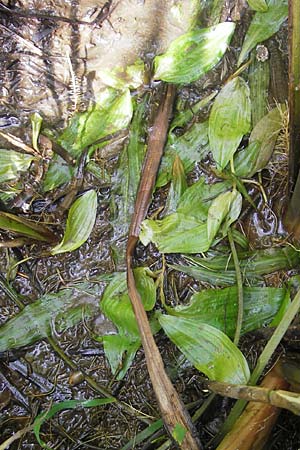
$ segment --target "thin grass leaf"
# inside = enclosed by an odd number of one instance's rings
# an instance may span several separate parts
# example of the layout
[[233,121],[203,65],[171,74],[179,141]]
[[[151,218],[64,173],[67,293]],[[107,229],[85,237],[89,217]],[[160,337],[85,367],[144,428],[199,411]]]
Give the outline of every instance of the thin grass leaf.
[[17,152],[12,150],[0,149],[0,183],[11,180],[18,179],[20,175],[20,172],[26,171],[30,166],[32,162],[35,158],[34,156],[23,153]]
[[173,83],[190,83],[198,79],[203,75],[214,67],[220,60],[226,51],[236,25],[231,22],[225,22],[209,28],[191,31],[181,36],[173,41],[166,53],[154,59],[155,69],[154,78]]
[[265,12],[268,10],[268,6],[265,0],[247,0],[248,4],[249,4],[250,8],[256,11]]
[[65,233],[62,241],[50,251],[52,255],[55,255],[61,253],[73,251],[80,247],[89,237],[94,225],[96,219],[97,205],[97,194],[94,190],[90,190],[77,199],[70,208],[68,215]]
[[251,120],[251,111],[250,92],[248,87],[244,80],[240,77],[236,77],[224,86],[217,97],[213,105],[209,119],[209,141],[212,153],[219,169],[223,170],[235,153],[244,135],[250,130]]
[[247,32],[237,63],[239,67],[247,57],[250,51],[259,43],[264,41],[269,38],[279,30],[283,22],[287,19],[288,13],[288,0],[268,0],[268,10],[265,12],[256,12]]
[[229,383],[240,384],[247,383],[250,373],[247,362],[243,355],[240,351],[225,334],[218,329],[194,319],[178,317],[167,315],[159,315],[158,319],[165,332],[170,339],[196,368],[213,380],[231,382]]
[[[238,313],[238,291],[237,286],[227,288],[218,290],[213,289],[209,289],[199,292],[193,294],[188,305],[177,306],[173,309],[168,309],[169,314],[181,317],[196,319],[219,329],[233,339],[235,333],[237,313]],[[242,334],[267,326],[271,323],[282,308],[281,316],[288,306],[289,297],[285,288],[260,287],[244,287],[243,292],[244,300],[243,311]],[[279,321],[277,316],[276,321]]]
[[121,450],[132,450],[137,445],[153,435],[154,433],[163,427],[163,422],[161,418],[150,425],[144,430],[139,433],[124,446],[123,446]]
[[115,402],[117,400],[113,397],[109,397],[107,398],[96,398],[89,400],[69,400],[58,403],[53,404],[51,408],[47,411],[40,414],[35,418],[33,425],[33,430],[36,438],[40,446],[48,450],[52,449],[43,441],[40,436],[40,431],[41,427],[45,422],[53,417],[57,413],[63,410],[70,409],[74,409],[79,407],[84,408],[88,408],[101,406]]
[[4,212],[0,212],[0,229],[3,229],[7,231],[13,232],[18,234],[35,240],[49,242],[53,242],[57,241],[57,237],[52,233],[52,231],[43,225],[37,222],[32,221],[19,216]]

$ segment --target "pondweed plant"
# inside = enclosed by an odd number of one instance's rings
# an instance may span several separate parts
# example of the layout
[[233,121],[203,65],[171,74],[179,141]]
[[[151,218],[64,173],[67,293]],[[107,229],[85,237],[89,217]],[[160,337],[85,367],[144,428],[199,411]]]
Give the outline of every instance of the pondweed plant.
[[[212,380],[236,384],[247,384],[249,379],[255,382],[245,357],[238,347],[239,335],[266,326],[280,326],[290,307],[290,293],[287,287],[265,287],[264,275],[280,270],[298,268],[299,252],[290,246],[268,250],[241,250],[240,244],[247,247],[247,240],[234,229],[234,223],[239,219],[243,202],[250,200],[244,184],[268,165],[282,127],[282,114],[277,106],[253,122],[255,103],[245,71],[223,83],[219,91],[215,91],[188,108],[175,110],[156,182],[156,189],[170,183],[166,206],[159,218],[147,218],[142,222],[139,239],[146,247],[151,241],[162,254],[183,254],[187,264],[172,262],[168,267],[221,289],[200,290],[192,294],[189,303],[173,307],[166,302],[163,311],[155,311],[157,283],[162,282],[160,275],[145,267],[134,268],[135,284],[144,308],[149,314],[152,334],[162,330],[196,368]],[[115,230],[113,246],[127,234],[136,196],[139,192],[139,180],[144,169],[143,160],[145,153],[150,96],[141,92],[146,70],[140,60],[130,67],[100,74],[107,86],[99,94],[96,103],[83,113],[76,113],[61,135],[47,134],[63,150],[54,155],[41,182],[41,192],[50,192],[77,176],[81,156],[85,151],[87,170],[96,150],[105,146],[118,131],[129,129],[129,136],[119,160],[111,206],[114,211],[111,222]],[[114,334],[93,337],[102,344],[114,376],[119,380],[124,377],[141,344],[139,328],[128,293],[126,274],[123,270],[117,270],[100,280],[96,278],[61,290],[56,294],[47,294],[26,307],[0,328],[0,352],[30,344],[42,338],[52,336],[50,322],[59,324],[62,331],[81,320],[82,305],[86,306],[85,315],[95,313],[95,298],[100,297],[100,309],[118,328]],[[227,50],[235,29],[235,23],[225,22],[208,28],[192,30],[175,40],[164,54],[155,57],[153,78],[180,86],[197,80],[219,63]],[[70,206],[64,235],[58,244],[57,230],[7,212],[0,215],[0,228],[27,238],[29,242],[42,241],[53,244],[46,254],[50,255],[77,250],[89,238],[96,220],[98,203],[96,189],[89,189]],[[257,44],[262,42],[277,32],[287,15],[287,1],[248,1],[255,14],[246,35],[237,64],[241,65]],[[38,136],[41,129],[41,118],[37,114],[32,118],[34,155],[0,149],[0,183],[18,182],[21,171],[29,170],[32,162],[39,159]],[[220,180],[210,184],[203,176],[190,185],[187,175],[195,166],[209,156],[211,160],[211,173]],[[40,444],[45,447],[38,435],[42,421],[65,407],[72,408],[80,404],[75,402],[55,405],[47,414],[36,419],[34,429]],[[72,301],[74,289],[85,291],[80,307]],[[185,432],[176,432],[172,433],[184,448]],[[100,281],[107,284],[103,294],[97,289]],[[197,115],[206,108],[211,110],[200,120]],[[123,255],[119,253],[117,260],[122,268]],[[81,406],[97,406],[89,401]],[[138,96],[130,91],[139,88]],[[258,109],[266,112],[265,104]],[[275,344],[267,357],[275,350]]]

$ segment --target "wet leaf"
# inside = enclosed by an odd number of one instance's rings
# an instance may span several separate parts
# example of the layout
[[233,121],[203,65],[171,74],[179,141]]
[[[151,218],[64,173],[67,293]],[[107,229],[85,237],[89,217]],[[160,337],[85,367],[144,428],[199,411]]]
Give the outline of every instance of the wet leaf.
[[145,69],[144,62],[139,58],[135,63],[126,67],[118,67],[111,70],[101,70],[97,72],[97,76],[102,80],[104,84],[115,89],[122,90],[127,88],[132,89],[136,89],[142,85],[143,85],[145,76]]
[[[116,373],[116,378],[122,380],[132,362],[136,352],[141,345],[140,336],[135,316],[127,290],[126,272],[121,272],[116,274],[111,282],[107,287],[105,291],[101,302],[100,307],[104,314],[108,318],[115,324],[118,329],[119,334],[104,337],[103,339],[105,354],[109,361],[113,373]],[[151,311],[155,305],[156,297],[156,288],[149,269],[140,267],[134,270],[134,274],[137,287],[146,311]],[[153,319],[150,322],[153,331],[158,331],[157,321]]]
[[249,4],[250,8],[256,11],[265,12],[268,10],[268,6],[265,0],[247,0],[248,4]]
[[[207,232],[208,240],[211,242],[215,237],[218,232],[222,222],[223,222],[226,217],[226,229],[237,219],[240,213],[242,204],[242,199],[241,195],[238,191],[234,189],[234,190],[222,193],[212,201],[208,211],[207,228]],[[225,233],[227,231],[225,228]]]
[[237,384],[246,384],[249,378],[250,374],[247,362],[243,355],[240,351],[225,334],[216,328],[191,318],[185,318],[166,315],[161,315],[157,318],[165,332],[170,339],[196,368],[213,380],[222,381]]
[[[270,60],[258,61],[256,56],[257,55],[253,58],[248,70],[248,78],[250,90],[251,102],[252,127],[254,127],[259,121],[263,117],[267,114],[269,106],[268,95],[269,95],[270,75]],[[252,53],[256,52],[254,49]]]
[[20,235],[28,237],[36,240],[48,242],[55,242],[57,239],[50,229],[41,224],[10,213],[0,212],[0,229],[2,229],[16,233]]
[[33,149],[37,150],[38,152],[38,139],[42,124],[43,120],[39,113],[35,112],[30,117],[31,122],[32,126],[32,143]]
[[251,113],[250,92],[248,87],[244,80],[240,77],[236,77],[224,86],[217,97],[213,105],[209,119],[209,141],[212,153],[219,169],[224,169],[236,151],[244,135],[249,131],[251,123]]
[[20,177],[20,172],[25,171],[29,168],[31,163],[35,158],[34,156],[23,153],[17,152],[12,150],[0,149],[0,183],[7,181],[16,179]]
[[50,419],[57,413],[63,410],[70,409],[74,409],[79,407],[84,408],[88,408],[101,406],[115,402],[117,400],[113,397],[109,397],[107,398],[96,398],[88,400],[68,400],[61,402],[53,404],[50,409],[38,415],[35,419],[33,425],[33,430],[36,438],[40,446],[48,450],[51,450],[44,441],[40,438],[40,429],[44,422]]
[[193,169],[195,163],[200,161],[209,153],[208,138],[208,122],[204,122],[202,123],[194,123],[182,136],[178,137],[169,135],[169,139],[165,149],[158,174],[158,178],[155,186],[160,187],[168,183],[172,177],[172,165],[177,154],[182,162],[186,174]]
[[258,44],[269,38],[279,30],[283,22],[287,19],[288,13],[288,0],[268,0],[268,10],[265,12],[256,12],[254,18],[253,18],[245,37],[240,55],[239,54],[238,65],[239,67],[247,57],[250,51]]
[[[64,131],[57,139],[58,143],[73,156],[77,158],[86,147],[90,146],[98,140],[127,127],[131,121],[133,109],[130,93],[128,89],[122,92],[111,88],[108,88],[100,92],[99,97],[96,104],[89,108],[89,110],[83,113],[79,113],[73,116],[68,127]],[[72,168],[66,167],[61,158],[56,156],[51,164],[44,180],[43,187],[44,191],[52,189],[70,180],[72,175]],[[105,142],[100,145],[91,148],[90,155],[96,149],[106,144]]]
[[[218,290],[209,289],[194,293],[188,305],[180,306],[168,310],[168,314],[186,318],[191,318],[215,327],[219,329],[230,337],[234,338],[238,309],[238,290],[236,286]],[[242,334],[270,325],[284,303],[284,312],[287,306],[286,299],[290,299],[285,288],[259,287],[243,287],[244,305],[244,310],[242,328]]]
[[226,51],[236,25],[231,22],[225,22],[209,28],[191,31],[174,40],[165,54],[155,57],[155,69],[154,78],[173,83],[190,83],[198,79],[203,75],[214,67],[220,60]]
[[180,156],[176,156],[174,160],[172,174],[172,179],[167,198],[164,211],[164,215],[170,214],[176,211],[179,202],[182,195],[187,188],[187,183],[183,165],[179,157]]
[[155,220],[147,219],[142,222],[141,231],[139,237],[141,241],[145,246],[152,242],[153,242],[161,253],[193,253],[204,252],[208,250],[210,246],[207,234],[207,224],[193,217],[189,217],[179,213],[174,213],[161,220]]
[[93,228],[96,219],[97,205],[97,195],[94,190],[90,190],[77,199],[70,208],[67,220],[65,233],[62,241],[50,251],[52,255],[55,255],[61,253],[73,251],[80,247],[88,238]]

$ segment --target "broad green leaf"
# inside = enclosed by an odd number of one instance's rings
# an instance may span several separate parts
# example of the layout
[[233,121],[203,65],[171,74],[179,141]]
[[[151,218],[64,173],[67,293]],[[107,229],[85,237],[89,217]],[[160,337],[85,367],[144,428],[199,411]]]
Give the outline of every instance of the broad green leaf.
[[209,141],[212,153],[219,169],[224,169],[236,151],[244,135],[249,131],[251,123],[251,114],[250,91],[245,81],[240,77],[236,77],[224,86],[217,97],[213,105],[209,119]]
[[181,136],[169,135],[169,139],[164,152],[159,171],[156,186],[160,187],[168,183],[172,177],[172,166],[176,155],[178,155],[182,162],[186,173],[193,169],[195,163],[200,161],[209,153],[208,138],[208,122],[201,123],[195,123]]
[[43,120],[39,113],[35,112],[30,116],[32,127],[32,144],[34,149],[37,150],[38,150],[38,139],[42,124]]
[[228,228],[232,222],[234,222],[238,217],[240,213],[242,204],[242,198],[240,193],[235,189],[234,190],[222,193],[212,201],[208,211],[207,227],[207,231],[208,239],[211,242],[214,238],[218,232],[221,225],[226,217],[226,227]]
[[180,445],[181,445],[186,435],[187,431],[187,429],[181,425],[182,424],[177,423],[174,428],[172,434],[172,436],[176,442]]
[[235,189],[232,191],[233,197],[232,195],[232,200],[229,211],[221,228],[222,234],[224,236],[226,235],[231,224],[235,222],[238,218],[241,212],[242,206],[242,194]]
[[2,229],[16,233],[20,235],[28,237],[36,240],[48,242],[55,242],[57,239],[51,230],[42,224],[34,221],[23,218],[23,217],[8,213],[0,212],[0,229]]
[[[173,309],[168,309],[169,314],[185,318],[191,318],[215,327],[219,329],[230,337],[234,338],[238,309],[238,292],[237,285],[223,289],[207,289],[193,294],[188,305],[178,306]],[[242,332],[243,334],[269,325],[273,320],[284,304],[283,312],[286,310],[288,297],[286,289],[282,288],[262,287],[243,287],[243,293],[244,311],[243,315]]]
[[106,398],[96,398],[88,400],[68,400],[53,404],[50,409],[38,415],[35,419],[33,425],[33,430],[36,438],[40,446],[48,450],[52,449],[43,441],[40,436],[40,429],[44,422],[50,419],[57,413],[63,410],[70,409],[74,409],[79,407],[84,408],[88,408],[101,406],[115,402],[117,400],[113,397]]
[[[116,378],[119,380],[123,378],[131,364],[136,353],[141,344],[139,332],[135,316],[127,291],[126,272],[116,273],[111,283],[107,287],[105,291],[101,302],[100,307],[104,314],[108,318],[115,324],[118,329],[119,335],[104,336],[103,340],[105,353],[111,367],[113,373],[116,373]],[[134,270],[136,285],[146,311],[151,311],[155,305],[156,297],[156,290],[154,282],[150,275],[152,275],[148,268],[138,268]],[[155,318],[149,320],[153,332],[158,331],[159,327]]]
[[158,79],[173,83],[190,83],[198,79],[203,75],[214,67],[220,60],[226,51],[236,25],[231,22],[225,22],[209,28],[191,31],[174,40],[165,54],[156,57],[154,61],[155,67],[154,79]]
[[97,205],[97,194],[94,190],[90,190],[77,199],[70,208],[67,220],[65,233],[62,241],[50,251],[52,255],[55,255],[61,253],[73,251],[81,246],[88,238],[93,228],[96,219]]
[[[98,140],[127,127],[131,121],[133,109],[129,88],[121,92],[111,88],[107,88],[100,92],[96,104],[89,108],[89,110],[83,113],[79,113],[73,116],[68,126],[56,140],[59,144],[73,156],[77,158],[86,147],[90,146]],[[44,180],[43,187],[44,191],[47,191],[69,181],[70,181],[73,172],[71,168],[65,165],[61,158],[55,156],[51,164]],[[97,148],[106,144],[103,143],[95,147],[91,147],[90,154]]]
[[[268,96],[269,96],[270,74],[270,60],[260,61],[256,58],[257,54],[255,54],[249,67],[248,72],[248,77],[250,90],[251,104],[252,126],[253,127],[267,114],[269,105]],[[251,54],[251,55],[257,52],[254,49]]]
[[182,195],[187,188],[187,183],[183,165],[178,155],[174,158],[173,168],[172,179],[167,197],[164,212],[164,216],[176,211],[179,202]]
[[288,13],[288,0],[268,0],[268,10],[265,12],[256,12],[245,37],[238,61],[238,66],[240,66],[247,57],[250,51],[259,43],[264,41],[269,38],[279,30],[283,22],[287,19]]
[[210,246],[210,242],[207,235],[207,225],[199,220],[179,213],[174,213],[161,220],[155,220],[147,219],[142,222],[141,231],[139,237],[141,241],[145,246],[152,242],[156,245],[160,252],[165,253],[195,253],[204,252],[208,250]]
[[117,67],[111,70],[101,70],[97,72],[97,76],[102,80],[104,84],[115,89],[122,90],[127,88],[132,89],[136,89],[144,83],[145,73],[145,69],[144,62],[139,58],[135,63],[126,67]]
[[157,318],[165,332],[170,339],[196,368],[213,380],[238,384],[247,384],[250,374],[246,359],[240,351],[224,333],[208,324],[202,323],[195,319],[178,317],[167,315],[161,315]]
[[17,152],[12,150],[0,149],[0,183],[7,181],[16,179],[20,177],[20,172],[25,171],[29,168],[31,163],[35,158],[34,156],[23,153]]
[[265,12],[268,10],[268,6],[265,0],[247,0],[248,4],[249,4],[250,8],[256,11]]
[[[265,249],[267,250],[246,251],[238,252],[238,256],[242,275],[245,281],[250,284],[257,283],[262,284],[264,279],[260,276],[281,270],[288,270],[298,268],[300,257],[299,252],[288,246],[289,247]],[[213,285],[219,286],[223,286],[235,284],[236,280],[236,274],[233,261],[230,254],[222,256],[215,256],[205,258],[186,256],[186,258],[192,265],[188,266],[184,265],[171,265],[172,268],[183,272],[193,277],[197,280],[207,282]]]

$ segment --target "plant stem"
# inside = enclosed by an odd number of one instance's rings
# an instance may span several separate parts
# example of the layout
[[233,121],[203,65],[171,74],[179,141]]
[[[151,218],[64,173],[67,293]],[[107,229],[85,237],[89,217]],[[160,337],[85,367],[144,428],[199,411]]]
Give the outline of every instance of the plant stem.
[[227,234],[233,258],[234,265],[236,274],[237,287],[238,293],[238,310],[236,327],[234,339],[233,344],[238,345],[241,333],[243,318],[244,303],[243,294],[243,287],[242,276],[238,257],[233,237],[231,228],[229,227]]

